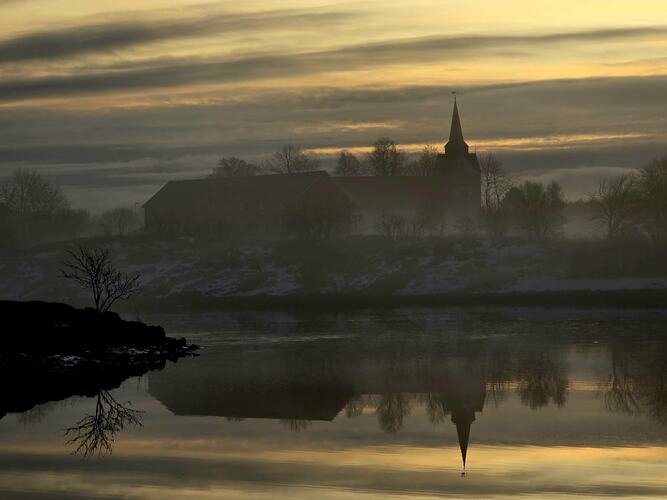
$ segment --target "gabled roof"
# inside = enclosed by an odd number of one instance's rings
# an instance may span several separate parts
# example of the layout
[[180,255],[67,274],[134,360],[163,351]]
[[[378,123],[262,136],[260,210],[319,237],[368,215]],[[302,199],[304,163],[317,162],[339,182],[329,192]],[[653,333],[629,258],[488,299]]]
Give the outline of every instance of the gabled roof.
[[335,182],[350,196],[353,203],[359,208],[369,210],[381,210],[390,207],[397,209],[421,209],[426,204],[434,202],[444,202],[446,195],[446,186],[441,176],[388,176],[382,177],[360,176],[358,177],[334,177]]
[[175,203],[184,204],[195,203],[208,197],[241,199],[250,201],[255,200],[271,200],[277,203],[291,201],[317,182],[331,179],[326,171],[309,172],[290,174],[277,174],[230,178],[216,178],[170,181],[145,203],[143,207],[155,204],[170,204]]

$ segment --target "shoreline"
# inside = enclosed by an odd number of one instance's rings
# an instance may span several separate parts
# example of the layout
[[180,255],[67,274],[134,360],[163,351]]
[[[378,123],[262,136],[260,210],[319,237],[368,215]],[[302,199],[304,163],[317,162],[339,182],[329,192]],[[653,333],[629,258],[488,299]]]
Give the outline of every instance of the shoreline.
[[171,296],[152,300],[148,299],[134,301],[124,310],[128,312],[136,310],[147,311],[173,310],[182,311],[203,311],[215,309],[344,309],[426,307],[569,307],[582,308],[601,307],[623,309],[667,309],[667,289],[644,289],[642,290],[561,290],[557,291],[485,293],[465,292],[453,292],[441,294],[400,296],[396,295],[352,294],[299,294],[276,296],[263,295],[243,296],[213,297],[190,293],[175,294]]

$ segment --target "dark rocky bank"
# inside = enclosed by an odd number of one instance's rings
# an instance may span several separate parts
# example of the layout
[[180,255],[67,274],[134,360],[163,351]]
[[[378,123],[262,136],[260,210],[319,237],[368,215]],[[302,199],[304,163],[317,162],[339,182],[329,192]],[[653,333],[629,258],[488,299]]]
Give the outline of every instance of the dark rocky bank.
[[138,376],[150,370],[163,368],[166,363],[194,353],[198,346],[188,344],[184,338],[178,339],[167,337],[162,327],[147,325],[137,321],[125,321],[113,312],[100,313],[92,309],[78,309],[59,303],[0,301],[0,316],[3,326],[0,342],[0,373],[4,379],[0,418],[6,413],[27,411],[35,405],[74,396],[93,396],[101,390],[109,390],[119,386],[127,377]]

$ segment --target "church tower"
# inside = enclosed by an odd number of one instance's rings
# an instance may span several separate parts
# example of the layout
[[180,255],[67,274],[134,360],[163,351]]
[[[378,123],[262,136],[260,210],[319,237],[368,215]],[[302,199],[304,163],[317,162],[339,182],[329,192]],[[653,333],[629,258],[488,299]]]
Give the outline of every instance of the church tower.
[[471,153],[469,147],[464,138],[457,100],[455,96],[448,142],[444,146],[445,153],[438,154],[436,170],[448,187],[450,215],[456,218],[465,217],[478,217],[481,207],[481,175],[479,162],[476,153]]

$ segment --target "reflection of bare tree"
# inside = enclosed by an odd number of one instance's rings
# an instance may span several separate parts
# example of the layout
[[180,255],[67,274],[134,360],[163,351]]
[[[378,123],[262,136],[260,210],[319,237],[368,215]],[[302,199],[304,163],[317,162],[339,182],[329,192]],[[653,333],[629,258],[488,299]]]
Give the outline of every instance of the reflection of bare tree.
[[410,414],[412,407],[409,396],[403,393],[387,393],[381,395],[376,411],[381,429],[386,433],[395,434],[403,427],[404,418]]
[[446,414],[443,407],[441,403],[440,396],[438,393],[428,393],[424,395],[424,401],[427,415],[429,420],[433,425],[437,425],[445,421]]
[[67,443],[75,446],[74,454],[79,454],[85,457],[96,454],[100,456],[112,453],[116,434],[128,425],[141,426],[140,416],[142,412],[129,407],[129,402],[124,405],[116,401],[107,390],[102,390],[98,393],[94,414],[87,415],[74,426],[65,430],[65,435],[70,438]]
[[528,358],[522,360],[517,368],[518,374],[518,392],[522,402],[532,409],[536,409],[546,406],[551,402],[561,407],[565,404],[569,385],[565,367],[548,353],[534,353]]
[[617,352],[612,352],[612,369],[607,381],[602,384],[603,392],[603,398],[605,406],[608,410],[635,414],[640,412],[640,406],[634,395],[633,380],[630,374],[630,370],[628,358],[619,356]]
[[365,405],[364,398],[360,395],[354,395],[346,404],[345,409],[345,413],[347,418],[353,418],[362,415]]
[[645,414],[655,421],[667,426],[667,365],[664,354],[658,349],[652,350],[646,355],[638,357],[633,357],[621,346],[613,346],[611,357],[611,372],[609,376],[601,385],[602,396],[606,408],[610,411],[621,412],[631,414]]
[[280,421],[283,426],[293,432],[300,432],[306,430],[311,425],[311,421],[307,420],[299,419],[281,419]]

